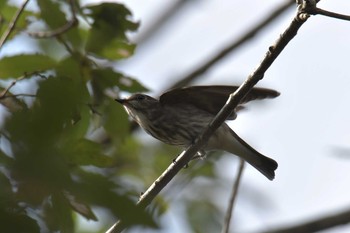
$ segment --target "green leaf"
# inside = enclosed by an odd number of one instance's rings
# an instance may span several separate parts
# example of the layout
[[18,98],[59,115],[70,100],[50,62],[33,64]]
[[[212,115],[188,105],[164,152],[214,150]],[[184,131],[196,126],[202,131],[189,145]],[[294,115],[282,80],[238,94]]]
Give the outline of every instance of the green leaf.
[[94,70],[92,72],[92,76],[99,87],[103,90],[106,88],[118,87],[120,89],[124,91],[131,92],[144,92],[149,90],[146,88],[135,79],[132,78],[124,75],[124,74],[117,72],[110,68],[104,68],[106,69],[102,69]]
[[111,102],[107,107],[105,111],[105,116],[104,114],[105,121],[104,128],[112,137],[121,139],[128,135],[130,131],[130,124],[128,120],[128,117],[125,111],[122,106],[115,101],[111,101]]
[[131,13],[124,5],[115,3],[102,3],[102,4],[85,7],[88,12],[87,15],[93,19],[92,25],[86,46],[87,51],[96,55],[113,59],[123,58],[133,54],[134,47],[128,43],[126,32],[131,31],[135,31],[139,25],[129,20]]
[[20,54],[22,55],[17,55],[5,57],[0,60],[0,78],[4,79],[13,77],[17,77],[35,72],[40,72],[54,68],[56,64],[54,60],[47,56],[39,54]]
[[63,194],[66,199],[73,210],[85,217],[89,220],[93,220],[95,221],[99,220],[97,218],[91,209],[90,206],[80,200],[78,200],[78,198],[67,191],[64,191]]
[[[0,14],[2,18],[0,30],[0,35],[2,35],[9,26],[9,24],[18,10],[18,7],[13,6],[6,4],[5,5],[6,1],[1,0],[3,1],[0,1]],[[7,39],[10,39],[15,36],[18,32],[25,29],[29,23],[28,17],[33,16],[37,16],[37,14],[29,10],[25,9],[24,9],[21,14],[16,23],[16,25],[9,38]]]
[[19,232],[32,233],[36,233],[40,232],[40,229],[38,224],[35,220],[24,214],[20,213],[14,213],[0,209],[1,229],[2,232]]
[[149,213],[135,205],[134,201],[133,201],[127,196],[116,193],[115,190],[119,187],[113,182],[99,174],[90,173],[80,170],[80,172],[76,174],[79,179],[72,188],[71,192],[72,194],[82,198],[89,203],[103,207],[108,208],[114,215],[123,220],[126,226],[135,225],[135,224],[149,226],[153,227],[157,227],[157,226],[152,218]]
[[102,56],[104,58],[115,60],[124,59],[129,57],[133,55],[135,50],[136,46],[135,44],[131,44],[120,40],[113,40],[109,45],[102,48],[101,49],[99,53],[98,51],[98,55]]
[[81,139],[68,146],[66,147],[72,151],[67,152],[67,153],[65,157],[69,163],[80,165],[93,165],[99,167],[108,167],[112,166],[115,162],[112,158],[103,154],[101,145],[95,142],[85,139]]
[[69,204],[66,199],[61,192],[57,192],[52,195],[50,199],[50,202],[45,203],[44,208],[44,213],[45,221],[51,233],[52,232],[59,232],[66,233],[75,232],[74,229],[74,223],[72,215],[71,206],[70,208]]
[[40,13],[41,17],[51,29],[55,29],[61,27],[66,24],[67,20],[65,15],[61,10],[61,5],[57,2],[49,0],[37,0],[38,5],[40,8]]

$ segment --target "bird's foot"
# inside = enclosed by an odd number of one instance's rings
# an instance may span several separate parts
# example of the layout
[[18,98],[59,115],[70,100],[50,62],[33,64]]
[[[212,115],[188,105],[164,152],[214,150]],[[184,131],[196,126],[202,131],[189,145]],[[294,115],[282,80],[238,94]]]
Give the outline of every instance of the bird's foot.
[[206,155],[206,152],[202,150],[198,151],[197,154],[190,160],[201,159],[201,160],[205,159]]

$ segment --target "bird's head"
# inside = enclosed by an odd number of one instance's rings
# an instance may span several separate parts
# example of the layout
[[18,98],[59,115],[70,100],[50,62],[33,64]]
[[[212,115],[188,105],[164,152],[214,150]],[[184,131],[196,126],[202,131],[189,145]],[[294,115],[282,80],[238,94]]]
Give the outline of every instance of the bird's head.
[[149,113],[153,111],[151,110],[154,109],[158,107],[159,101],[156,99],[147,95],[143,94],[135,94],[125,99],[114,99],[118,102],[123,105],[126,110],[131,117],[133,117],[138,123],[143,118],[148,116]]

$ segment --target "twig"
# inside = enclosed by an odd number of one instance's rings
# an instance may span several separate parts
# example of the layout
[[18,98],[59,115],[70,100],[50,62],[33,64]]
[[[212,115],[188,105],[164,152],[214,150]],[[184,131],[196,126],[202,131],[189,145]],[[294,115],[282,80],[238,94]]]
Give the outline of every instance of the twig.
[[189,83],[195,80],[197,77],[205,72],[214,65],[229,54],[234,50],[238,48],[250,39],[252,39],[255,35],[283,13],[291,6],[295,4],[295,0],[289,0],[284,4],[271,13],[263,20],[244,35],[237,40],[234,41],[225,48],[215,55],[209,60],[200,65],[200,66],[172,85],[166,89],[171,89],[185,86]]
[[0,95],[0,99],[2,99],[7,98],[4,96],[6,96],[12,87],[16,85],[17,82],[25,78],[27,76],[23,76],[11,82],[9,86],[5,89],[3,91]]
[[1,94],[0,99],[0,100],[3,99],[9,98],[20,97],[33,97],[33,98],[37,96],[33,94],[28,94],[22,93],[24,94],[15,94],[3,96]]
[[169,7],[163,11],[160,15],[148,29],[142,33],[138,35],[136,39],[134,39],[134,44],[135,42],[138,46],[142,43],[144,43],[148,41],[151,37],[155,35],[158,30],[163,27],[164,24],[170,19],[182,8],[184,4],[188,3],[190,1],[184,0],[177,0]]
[[45,76],[41,74],[37,71],[33,71],[35,72],[26,73],[22,76],[12,81],[8,87],[3,90],[0,94],[0,99],[3,99],[8,97],[25,96],[31,97],[35,97],[35,95],[27,94],[13,94],[9,96],[7,96],[7,95],[12,87],[16,85],[17,82],[22,80],[29,76],[34,75],[36,75],[40,77],[41,78],[46,78]]
[[14,29],[19,18],[24,9],[29,1],[30,0],[25,0],[18,10],[17,11],[10,23],[9,26],[2,36],[0,40],[0,51],[2,47],[7,40]]
[[[148,189],[140,198],[137,204],[138,207],[145,208],[173,178],[192,158],[205,144],[216,129],[221,126],[221,125],[231,113],[234,108],[238,105],[241,100],[253,87],[258,81],[262,79],[266,71],[286,46],[294,37],[299,29],[307,19],[304,12],[301,18],[302,8],[298,8],[298,12],[286,30],[275,43],[275,44],[271,46],[260,64],[251,74],[243,84],[237,89],[235,93],[231,94],[226,104],[204,131],[197,139],[195,143],[184,152],[179,155],[176,159],[163,173]],[[120,220],[112,226],[106,233],[115,233],[120,232],[126,227],[122,220]]]
[[307,10],[307,13],[314,15],[318,14],[321,15],[330,17],[339,19],[344,20],[350,21],[350,16],[336,13],[325,10],[324,10],[320,8],[315,7]]
[[233,185],[231,194],[230,198],[229,203],[225,217],[224,224],[222,229],[222,233],[227,233],[229,232],[230,224],[231,220],[232,222],[232,216],[233,208],[238,192],[239,185],[241,180],[244,168],[245,162],[243,159],[240,159],[240,162],[238,172],[235,181]]
[[317,232],[331,228],[337,226],[350,223],[350,210],[347,210],[342,212],[323,217],[322,218],[303,223],[302,224],[288,227],[274,230],[266,231],[263,233],[300,233],[309,232],[307,233]]
[[74,3],[74,0],[69,0],[69,4],[71,9],[72,18],[64,25],[59,28],[50,31],[40,32],[28,32],[29,35],[33,37],[40,38],[50,38],[55,37],[66,32],[67,31],[78,24],[78,21],[76,15]]

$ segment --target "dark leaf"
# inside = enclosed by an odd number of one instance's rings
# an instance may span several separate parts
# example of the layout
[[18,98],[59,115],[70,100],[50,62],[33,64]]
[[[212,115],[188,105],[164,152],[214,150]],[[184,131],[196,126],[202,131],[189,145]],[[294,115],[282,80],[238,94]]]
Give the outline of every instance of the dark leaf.
[[91,28],[86,47],[87,51],[96,55],[109,58],[123,58],[133,54],[134,46],[128,44],[126,33],[128,31],[134,31],[138,28],[138,24],[133,22],[128,19],[131,15],[130,11],[122,4],[112,3],[100,3],[102,4],[86,7],[87,14],[93,19],[92,28]]
[[112,166],[115,162],[112,158],[103,154],[101,145],[95,142],[85,139],[82,139],[75,141],[69,145],[66,146],[66,149],[70,150],[70,151],[66,153],[65,158],[66,157],[68,163],[79,165],[93,165],[99,167],[108,167]]
[[74,229],[74,222],[73,220],[71,208],[68,202],[64,196],[59,192],[60,193],[55,193],[50,197],[50,201],[45,203],[44,209],[44,213],[45,221],[46,224],[50,230],[50,232],[59,232],[66,233],[75,232]]
[[80,214],[89,220],[93,220],[95,221],[99,220],[97,218],[89,206],[85,203],[84,203],[68,192],[64,190],[63,194],[72,208],[73,209]]
[[144,92],[149,90],[146,88],[135,79],[132,78],[124,75],[124,74],[117,72],[110,68],[105,68],[103,69],[97,69],[92,71],[92,77],[96,80],[94,80],[101,90],[103,90],[107,88],[117,87],[121,90],[129,92]]
[[66,24],[66,22],[67,22],[65,13],[63,13],[61,9],[61,5],[57,2],[55,1],[41,0],[37,0],[38,6],[40,7],[40,11],[41,17],[51,29],[55,29],[60,27]]

